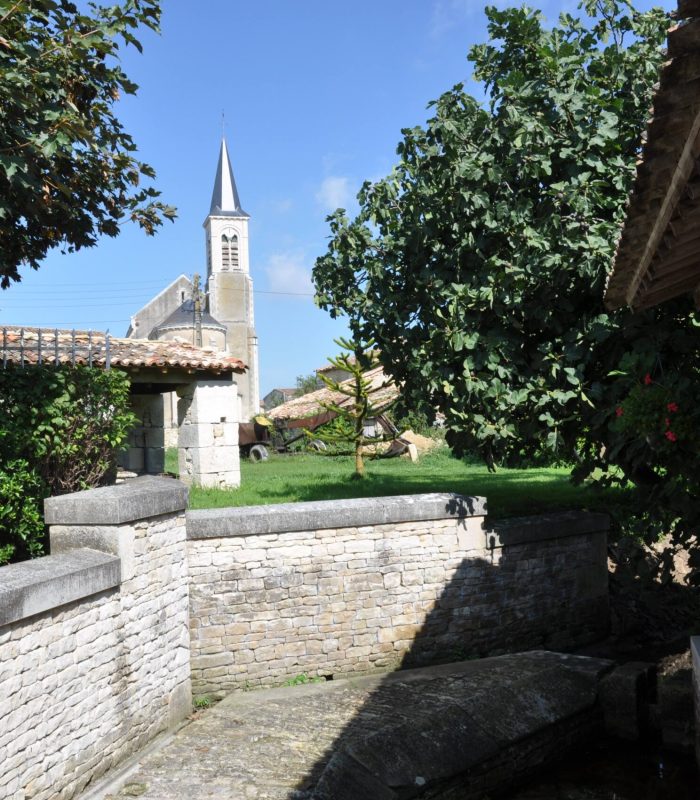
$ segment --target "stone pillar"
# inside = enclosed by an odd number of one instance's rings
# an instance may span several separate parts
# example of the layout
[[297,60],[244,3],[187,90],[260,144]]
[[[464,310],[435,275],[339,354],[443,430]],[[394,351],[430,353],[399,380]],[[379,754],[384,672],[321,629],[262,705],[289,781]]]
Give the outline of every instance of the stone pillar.
[[240,485],[240,469],[238,440],[239,402],[236,383],[230,377],[225,379],[200,379],[178,388],[178,420],[179,430],[178,443],[179,451],[178,456],[180,477],[183,482],[208,487],[236,487]]
[[123,468],[133,472],[151,474],[161,474],[164,470],[165,445],[164,434],[164,397],[160,394],[131,394],[131,408],[139,420],[136,426],[129,435],[129,449],[119,457],[119,463]]
[[[28,728],[23,761],[39,753],[39,767],[54,769],[45,792],[33,791],[20,795],[41,800],[72,797],[88,783],[141,748],[160,733],[176,726],[192,711],[189,653],[189,579],[186,548],[185,512],[188,490],[177,480],[146,475],[121,484],[46,499],[45,520],[50,527],[51,556],[36,561],[48,564],[42,572],[49,573],[54,562],[64,574],[61,583],[47,583],[47,574],[36,576],[57,607],[38,625],[34,646],[29,639],[14,649],[32,659],[26,689],[16,695],[27,703],[22,712]],[[86,575],[86,568],[116,569],[105,553],[118,557],[115,580],[100,583]],[[41,737],[41,720],[53,721],[51,737]],[[83,600],[72,601],[94,591],[101,592]],[[41,607],[30,606],[28,610],[37,614]],[[117,590],[104,594],[116,582]]]

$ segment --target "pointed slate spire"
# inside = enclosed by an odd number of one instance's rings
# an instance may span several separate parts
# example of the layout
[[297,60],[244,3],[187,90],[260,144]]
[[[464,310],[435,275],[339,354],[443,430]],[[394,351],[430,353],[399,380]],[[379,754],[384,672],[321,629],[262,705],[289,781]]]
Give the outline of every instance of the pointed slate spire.
[[220,216],[240,216],[245,217],[249,216],[241,207],[233,172],[229,158],[225,139],[222,139],[221,147],[209,215]]

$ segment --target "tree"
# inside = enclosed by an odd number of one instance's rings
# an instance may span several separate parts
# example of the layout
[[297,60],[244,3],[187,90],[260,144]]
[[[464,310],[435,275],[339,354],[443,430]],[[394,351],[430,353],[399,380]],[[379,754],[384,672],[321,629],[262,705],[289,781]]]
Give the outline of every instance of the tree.
[[81,490],[114,481],[117,451],[123,447],[136,420],[130,409],[129,380],[126,374],[118,370],[104,370],[82,366],[45,366],[0,368],[0,564],[12,558],[17,560],[42,554],[44,538],[42,502],[45,497]]
[[386,179],[364,184],[358,196],[361,212],[351,221],[341,208],[328,218],[332,234],[328,252],[316,261],[314,272],[318,304],[335,316],[347,314],[352,335],[375,338],[386,370],[402,387],[406,401],[424,399],[446,415],[447,440],[456,452],[477,451],[491,467],[548,451],[562,459],[579,462],[579,477],[601,468],[606,482],[634,480],[645,515],[665,513],[664,525],[683,516],[686,527],[700,523],[700,505],[693,500],[700,464],[689,442],[657,441],[620,426],[619,412],[647,374],[692,421],[700,387],[699,332],[689,300],[681,299],[640,315],[625,311],[605,313],[603,290],[625,208],[669,20],[659,9],[637,14],[625,0],[587,0],[581,5],[591,17],[587,22],[563,13],[556,28],[545,30],[539,13],[526,9],[488,10],[490,43],[473,48],[469,56],[488,99],[483,106],[457,86],[430,105],[434,114],[425,126],[403,131],[398,164]]
[[385,389],[389,381],[376,384],[366,377],[366,372],[378,364],[373,342],[351,341],[341,338],[334,341],[344,352],[337,356],[329,358],[329,363],[334,367],[350,374],[349,378],[342,380],[335,380],[321,373],[321,380],[330,390],[350,400],[349,402],[343,400],[322,402],[322,407],[336,414],[338,423],[322,438],[330,443],[349,442],[353,447],[355,462],[355,471],[352,478],[361,479],[365,477],[363,450],[366,446],[376,444],[384,440],[384,436],[368,436],[365,432],[366,422],[386,410],[386,405],[379,409],[373,405],[373,396]]
[[155,177],[152,167],[135,159],[135,144],[116,117],[113,109],[122,94],[135,94],[137,87],[125,74],[117,60],[121,44],[142,48],[134,32],[140,25],[157,31],[160,17],[160,0],[130,0],[111,6],[91,5],[85,14],[71,0],[18,0],[0,10],[0,222],[0,284],[3,288],[20,279],[19,268],[25,264],[36,269],[49,250],[58,246],[69,252],[94,245],[100,235],[117,236],[125,219],[137,222],[150,235],[165,219],[175,219],[175,209],[156,200],[160,193],[151,186],[141,186],[142,179]]
[[[406,130],[397,150],[401,160],[388,178],[361,187],[359,216],[350,222],[341,209],[329,218],[332,237],[327,255],[317,260],[314,271],[318,303],[333,314],[347,313],[352,333],[375,337],[389,373],[410,393],[429,397],[447,416],[448,440],[457,451],[478,449],[490,463],[533,447],[563,448],[568,428],[578,427],[579,413],[602,389],[595,370],[601,345],[618,329],[619,321],[604,313],[602,298],[605,277],[628,190],[667,22],[658,11],[643,15],[623,15],[624,2],[586,3],[597,18],[592,28],[565,14],[556,29],[546,31],[538,14],[527,9],[487,10],[492,43],[473,48],[470,57],[490,99],[484,108],[458,86],[431,105],[435,113],[425,128]],[[621,41],[629,33],[638,37],[626,48]]]
[[309,393],[315,391],[323,386],[323,383],[316,373],[309,373],[311,374],[297,376],[296,381],[296,396],[298,397]]

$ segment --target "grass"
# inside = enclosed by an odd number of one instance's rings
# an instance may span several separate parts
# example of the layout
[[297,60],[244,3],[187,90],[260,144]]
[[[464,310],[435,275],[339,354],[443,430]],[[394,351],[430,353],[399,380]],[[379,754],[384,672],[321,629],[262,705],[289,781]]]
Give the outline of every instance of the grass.
[[498,518],[574,508],[605,509],[623,500],[624,492],[570,484],[568,468],[498,469],[497,473],[489,473],[485,466],[470,464],[452,457],[446,447],[432,453],[423,455],[416,465],[405,459],[374,460],[366,462],[367,475],[364,480],[351,480],[353,461],[348,457],[331,457],[308,454],[292,455],[272,455],[266,462],[252,463],[242,459],[242,485],[239,489],[223,490],[194,487],[190,494],[190,507],[201,508],[273,504],[290,502],[433,492],[454,492],[487,497],[490,516]]

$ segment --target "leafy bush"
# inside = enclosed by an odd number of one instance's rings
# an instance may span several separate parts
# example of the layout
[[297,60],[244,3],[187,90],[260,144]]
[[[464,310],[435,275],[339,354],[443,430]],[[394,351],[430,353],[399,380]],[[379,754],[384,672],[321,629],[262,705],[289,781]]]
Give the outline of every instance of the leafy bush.
[[0,370],[0,517],[0,562],[37,556],[44,552],[44,533],[42,502],[43,498],[109,483],[116,471],[116,454],[136,421],[129,409],[129,382],[126,375],[116,370],[106,371],[79,366],[55,368],[47,366],[24,369],[16,367]]

